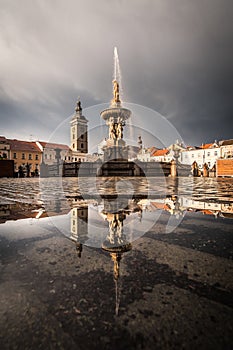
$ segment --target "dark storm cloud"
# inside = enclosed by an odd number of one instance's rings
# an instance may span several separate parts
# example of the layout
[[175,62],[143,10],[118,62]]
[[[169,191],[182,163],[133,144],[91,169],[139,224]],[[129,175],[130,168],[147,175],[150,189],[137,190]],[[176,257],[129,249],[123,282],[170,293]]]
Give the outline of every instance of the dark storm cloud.
[[[178,130],[186,143],[199,143],[224,138],[231,138],[233,107],[232,97],[233,85],[232,44],[233,40],[232,15],[232,1],[222,0],[169,0],[87,1],[31,1],[21,0],[20,7],[17,1],[1,1],[0,14],[0,99],[1,133],[9,137],[16,134],[15,126],[22,136],[27,137],[31,134],[43,138],[60,123],[62,119],[72,113],[77,96],[81,96],[84,107],[100,102],[106,102],[111,99],[112,61],[113,47],[117,46],[119,51],[125,100],[138,103],[156,110],[166,117]],[[156,130],[156,126],[144,125],[148,128]]]

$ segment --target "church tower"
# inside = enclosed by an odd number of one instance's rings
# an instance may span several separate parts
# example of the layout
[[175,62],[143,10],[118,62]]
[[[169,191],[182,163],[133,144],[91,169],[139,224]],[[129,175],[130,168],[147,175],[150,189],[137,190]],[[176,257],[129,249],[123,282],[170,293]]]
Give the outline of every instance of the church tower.
[[82,102],[78,101],[75,109],[75,113],[70,123],[71,123],[70,130],[70,137],[71,143],[70,147],[74,154],[75,153],[84,153],[84,154],[88,153],[88,137],[87,130],[88,132],[88,127],[87,125],[88,121],[82,114],[82,110],[81,103]]

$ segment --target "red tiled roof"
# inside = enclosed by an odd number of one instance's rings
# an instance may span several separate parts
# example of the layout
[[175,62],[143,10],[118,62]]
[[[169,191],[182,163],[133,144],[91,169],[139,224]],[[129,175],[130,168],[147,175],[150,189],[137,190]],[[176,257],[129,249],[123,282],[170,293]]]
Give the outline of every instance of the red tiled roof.
[[213,143],[208,143],[210,144],[204,144],[199,148],[206,149],[211,148],[213,145]]
[[162,156],[167,154],[168,152],[168,150],[166,149],[162,149],[164,150],[157,150],[151,155],[154,156]]
[[151,204],[154,208],[159,209],[164,209],[164,203],[152,202],[151,203]]
[[153,147],[148,148],[148,152],[149,150],[151,157],[153,153],[158,150],[158,148],[153,146]]
[[23,141],[14,139],[7,139],[8,142],[10,146],[11,150],[16,151],[27,151],[41,153],[41,152],[40,148],[36,145],[36,142]]
[[202,212],[206,215],[213,215],[214,214],[213,211],[206,209],[202,209],[201,212]]
[[68,146],[64,144],[51,143],[49,142],[38,141],[42,146],[44,148],[56,149],[57,148],[65,150],[70,150],[69,146]]

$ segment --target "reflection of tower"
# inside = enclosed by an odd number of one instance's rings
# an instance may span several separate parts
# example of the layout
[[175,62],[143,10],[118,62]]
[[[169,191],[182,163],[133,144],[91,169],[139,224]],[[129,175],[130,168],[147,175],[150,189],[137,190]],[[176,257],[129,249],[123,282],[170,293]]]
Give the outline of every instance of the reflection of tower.
[[70,215],[71,224],[70,228],[71,232],[71,239],[75,241],[80,249],[82,248],[82,244],[84,244],[88,239],[88,207],[85,207],[81,208],[73,208],[71,211],[71,217]]
[[119,246],[114,249],[113,246],[110,250],[108,247],[104,247],[103,245],[102,249],[109,252],[113,262],[114,262],[114,272],[113,277],[114,275],[115,289],[115,294],[116,300],[115,309],[116,315],[118,315],[120,303],[120,299],[121,287],[119,277],[120,279],[120,262],[122,258],[123,253],[131,250],[132,249],[132,245],[129,243],[126,245],[124,245],[120,247]]
[[75,109],[75,113],[70,123],[71,123],[70,132],[71,147],[72,151],[83,153],[87,153],[88,151],[88,137],[87,133],[88,129],[87,125],[88,121],[82,114],[82,110],[81,103],[79,100]]
[[[112,259],[114,263],[114,276],[115,286],[116,300],[116,304],[115,311],[117,316],[118,314],[120,302],[120,287],[119,283],[120,271],[120,262],[122,258],[123,253],[128,251],[132,249],[131,243],[126,240],[126,237],[123,231],[123,222],[126,217],[124,211],[118,211],[114,213],[103,211],[103,212],[107,219],[109,223],[109,233],[102,245],[102,250],[109,252]],[[105,207],[106,209],[106,204]]]

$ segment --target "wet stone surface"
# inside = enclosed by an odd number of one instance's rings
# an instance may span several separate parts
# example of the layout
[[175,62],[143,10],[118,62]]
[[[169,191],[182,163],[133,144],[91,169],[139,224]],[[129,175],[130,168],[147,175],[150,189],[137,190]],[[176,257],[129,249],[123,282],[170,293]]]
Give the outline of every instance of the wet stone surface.
[[[145,234],[133,242],[130,250],[121,254],[118,268],[114,254],[100,248],[83,246],[80,258],[80,248],[75,240],[63,234],[58,225],[54,226],[54,217],[60,218],[60,222],[63,226],[66,218],[65,206],[59,207],[60,212],[51,211],[49,216],[44,214],[36,219],[30,212],[43,207],[38,189],[31,209],[22,205],[26,214],[22,217],[22,212],[18,206],[2,218],[0,226],[0,339],[1,349],[232,349],[233,345],[232,335],[233,301],[232,220],[221,216],[205,215],[201,212],[188,212],[172,232],[167,232],[167,223],[171,215],[167,210],[162,211],[159,218]],[[3,203],[10,200],[5,191]],[[222,189],[222,197],[226,198],[226,194]],[[158,213],[151,211],[152,215]]]

